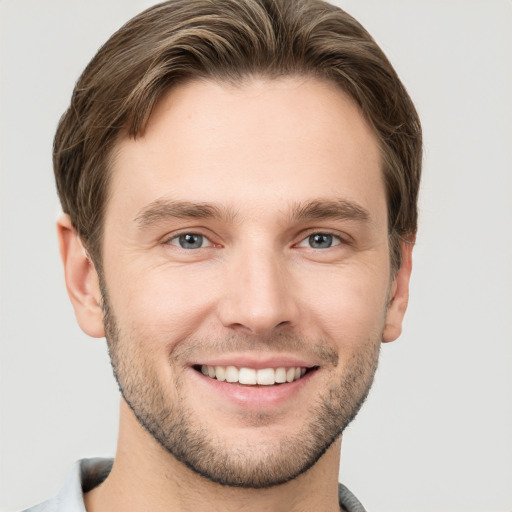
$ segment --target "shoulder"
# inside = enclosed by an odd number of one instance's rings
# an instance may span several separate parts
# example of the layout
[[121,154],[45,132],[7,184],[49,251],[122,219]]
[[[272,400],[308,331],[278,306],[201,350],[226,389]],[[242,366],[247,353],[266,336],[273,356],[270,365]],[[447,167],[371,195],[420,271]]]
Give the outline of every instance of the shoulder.
[[365,508],[352,492],[345,486],[339,482],[338,487],[339,504],[342,509],[347,512],[366,512]]
[[90,459],[82,459],[76,462],[71,469],[68,474],[65,481],[58,494],[52,498],[44,502],[24,510],[23,512],[86,512],[83,499],[83,493],[88,491],[101,483],[108,475],[111,469],[113,463],[112,459],[96,458]]

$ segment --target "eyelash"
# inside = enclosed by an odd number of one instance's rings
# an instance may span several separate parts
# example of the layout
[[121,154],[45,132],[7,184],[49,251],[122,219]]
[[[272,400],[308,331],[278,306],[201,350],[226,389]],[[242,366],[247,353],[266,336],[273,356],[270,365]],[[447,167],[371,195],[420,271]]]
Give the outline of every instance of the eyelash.
[[[162,240],[165,245],[174,245],[185,251],[203,249],[213,247],[217,245],[212,242],[208,236],[194,231],[184,231]],[[334,243],[328,247],[320,248],[311,247],[310,244],[307,248],[315,250],[324,250],[341,245],[346,245],[349,243],[346,238],[341,236],[338,234],[328,231],[311,231],[297,243],[292,246],[295,247],[301,247],[303,243],[308,243],[312,237],[317,236],[331,237],[337,243]],[[179,238],[188,235],[201,237],[203,241],[205,240],[210,244],[205,247],[201,246],[197,247],[186,248],[179,245]],[[176,243],[172,242],[176,241]]]
[[307,248],[319,250],[323,250],[338,246],[343,244],[347,244],[347,241],[343,237],[338,234],[327,231],[313,231],[308,234],[303,238],[301,240],[298,244],[295,244],[296,247],[301,247],[303,243],[308,243],[308,241],[311,241],[312,237],[317,236],[331,237],[337,243],[334,243],[328,247],[322,248],[316,248],[309,245]]
[[[172,235],[172,236],[164,240],[163,243],[167,245],[175,245],[179,248],[185,250],[203,249],[215,246],[215,244],[211,241],[209,237],[200,233],[192,231],[185,231],[180,233]],[[180,237],[188,236],[187,235],[200,237],[209,243],[209,245],[205,247],[189,248],[184,248],[179,245],[179,241]],[[173,243],[175,240],[177,243]]]

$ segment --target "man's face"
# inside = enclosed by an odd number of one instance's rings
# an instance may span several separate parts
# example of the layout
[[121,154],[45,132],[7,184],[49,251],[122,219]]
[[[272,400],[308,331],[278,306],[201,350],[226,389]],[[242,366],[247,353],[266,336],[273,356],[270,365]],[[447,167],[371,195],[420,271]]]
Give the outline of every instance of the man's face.
[[389,312],[388,301],[394,289],[390,274],[386,200],[377,140],[352,100],[332,85],[314,80],[288,78],[280,80],[252,80],[237,87],[206,81],[189,83],[174,89],[157,105],[144,136],[136,140],[126,138],[119,143],[113,164],[103,241],[103,283],[106,306],[106,331],[115,372],[125,399],[140,422],[163,447],[195,471],[215,481],[229,485],[260,487],[281,483],[300,474],[313,465],[352,419],[369,390],[376,367],[379,349]]

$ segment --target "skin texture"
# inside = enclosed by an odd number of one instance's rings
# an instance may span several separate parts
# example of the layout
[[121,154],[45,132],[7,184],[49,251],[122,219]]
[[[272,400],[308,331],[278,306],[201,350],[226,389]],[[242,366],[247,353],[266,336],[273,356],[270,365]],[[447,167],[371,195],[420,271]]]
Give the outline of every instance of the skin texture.
[[[375,373],[380,343],[398,338],[407,303],[412,246],[403,245],[403,265],[394,277],[390,272],[385,194],[377,139],[353,102],[333,85],[311,79],[288,78],[279,80],[251,80],[236,87],[209,81],[187,83],[170,91],[156,107],[143,138],[121,140],[116,148],[105,220],[102,285],[66,216],[59,221],[59,233],[68,289],[82,330],[96,338],[107,335],[114,371],[123,393],[118,450],[112,472],[103,484],[86,495],[87,510],[241,510],[337,510],[337,480],[341,431],[359,409]],[[212,381],[195,370],[193,365],[234,363],[238,366],[279,367],[283,362],[315,369],[275,397],[270,389],[240,387],[232,394],[233,385],[213,386]],[[181,248],[179,236],[188,233],[202,236],[202,245],[194,249]],[[311,247],[313,234],[328,234],[331,246]]]

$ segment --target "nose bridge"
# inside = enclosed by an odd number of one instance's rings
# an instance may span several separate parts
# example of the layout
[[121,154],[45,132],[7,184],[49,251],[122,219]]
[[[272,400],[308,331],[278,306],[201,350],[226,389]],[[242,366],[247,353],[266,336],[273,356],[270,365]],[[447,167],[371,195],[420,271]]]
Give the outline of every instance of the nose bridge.
[[267,334],[279,326],[290,325],[296,323],[297,313],[297,308],[290,285],[288,272],[282,255],[268,243],[264,244],[253,243],[236,253],[235,261],[231,261],[229,276],[224,303],[221,312],[222,323],[227,327],[241,330],[255,334]]

